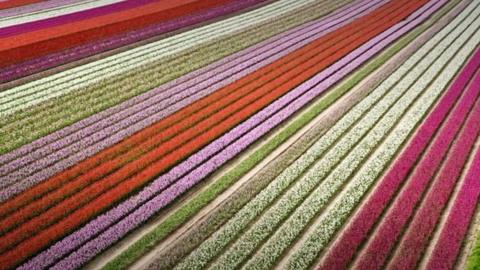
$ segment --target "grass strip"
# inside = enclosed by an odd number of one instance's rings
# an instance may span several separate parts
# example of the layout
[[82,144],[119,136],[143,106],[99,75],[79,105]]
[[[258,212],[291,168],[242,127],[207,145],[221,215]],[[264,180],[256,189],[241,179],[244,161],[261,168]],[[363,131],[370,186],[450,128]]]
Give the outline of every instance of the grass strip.
[[[357,83],[388,60],[392,56],[399,51],[429,26],[427,24],[418,29],[414,30],[399,41],[383,54],[363,67],[358,71],[344,84],[337,87],[316,103],[305,113],[298,118],[266,144],[263,146],[252,155],[222,177],[203,192],[183,206],[157,226],[155,230],[151,232],[135,243],[119,256],[106,265],[104,269],[113,269],[118,267],[125,268],[145,253],[154,248],[156,244],[181,225],[230,186],[237,180],[246,173],[303,126],[310,121],[338,98],[348,91]],[[243,201],[248,201],[248,194],[247,196]],[[250,194],[254,195],[253,190]],[[232,212],[236,212],[234,208]]]
[[[480,269],[480,237],[477,236],[477,240],[472,252],[468,259],[467,265],[467,269],[472,270],[476,270]],[[477,176],[479,174],[476,174],[473,178]],[[478,165],[475,167],[478,168]],[[478,172],[478,169],[475,171]],[[438,250],[437,253],[440,253]],[[438,258],[438,255],[435,256]]]
[[[296,237],[297,233],[301,232],[304,227],[309,224],[309,220],[317,214],[329,200],[329,196],[333,195],[336,191],[361,162],[376,145],[375,141],[380,141],[386,132],[396,121],[395,112],[401,116],[405,108],[415,99],[416,95],[412,88],[402,99],[398,100],[392,108],[393,112],[386,115],[382,120],[356,147],[324,181],[319,185],[315,191],[288,219],[262,247],[258,253],[243,266],[247,269],[262,269],[270,267]],[[240,238],[214,263],[213,268],[242,262],[246,258],[248,250],[252,248],[269,235],[271,230],[276,227],[276,223],[281,221],[290,211],[283,212],[289,207],[293,207],[297,204],[295,198],[300,198],[304,196],[303,190],[308,190],[312,188],[298,184],[286,193],[284,197],[271,208]],[[328,154],[306,174],[303,178],[320,181],[331,169],[326,163],[331,162],[338,162],[339,158],[335,158]],[[348,145],[354,146],[356,141],[347,135],[334,148],[337,155],[344,149],[349,149]],[[376,112],[375,108],[361,120],[366,121],[370,119],[369,115],[373,116]],[[352,134],[361,136],[362,128],[355,127]],[[292,269],[298,269],[299,265],[295,265]]]
[[[173,170],[158,178],[147,188],[117,207],[123,211],[112,211],[96,221],[88,224],[95,228],[109,228],[87,243],[55,266],[60,268],[67,265],[77,264],[115,242],[127,233],[139,225],[205,177],[266,133],[331,86],[343,76],[353,70],[409,29],[403,29],[396,33],[397,28],[392,28],[361,46],[350,54],[290,93],[276,101],[247,121],[236,127],[220,138],[192,156]],[[288,95],[298,90],[307,91],[311,85],[324,79],[326,80],[319,84],[306,95],[302,96],[294,101],[290,102]],[[58,246],[74,246],[82,239],[90,237],[77,230],[73,241],[64,241]],[[130,200],[142,205],[114,226],[110,226],[113,219],[118,219],[126,214],[119,214],[124,211],[130,212],[132,207]],[[170,183],[185,173],[189,173],[179,181],[170,186],[166,190],[155,196],[157,190],[162,188],[166,183]],[[341,66],[346,67],[331,77],[322,73],[331,74]],[[108,215],[108,222],[99,221]],[[90,232],[96,229],[88,229],[84,227],[82,231],[86,230]],[[202,165],[189,172],[191,168],[200,165]],[[206,159],[216,154],[206,162],[202,164]],[[357,55],[362,55],[354,60]],[[154,195],[153,199],[149,200]]]

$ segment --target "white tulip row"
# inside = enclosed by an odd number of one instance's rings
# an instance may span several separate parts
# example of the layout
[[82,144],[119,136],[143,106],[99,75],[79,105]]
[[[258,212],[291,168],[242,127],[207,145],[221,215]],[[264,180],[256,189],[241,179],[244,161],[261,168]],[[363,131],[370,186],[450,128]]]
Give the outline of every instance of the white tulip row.
[[87,64],[77,67],[4,91],[0,93],[0,110],[3,114],[14,112],[52,98],[58,96],[75,91],[92,84],[103,81],[107,78],[121,74],[158,60],[206,43],[249,27],[272,19],[311,3],[313,0],[302,0],[291,3],[291,0],[282,0],[258,9],[224,20],[198,28],[170,37]]
[[[443,36],[438,36],[417,53],[415,58],[411,59],[388,79],[367,98],[360,103],[299,159],[288,168],[264,190],[260,193],[233,218],[199,247],[178,266],[179,269],[202,267],[218,254],[235,236],[246,228],[250,221],[254,219],[293,182],[317,159],[354,123],[393,85],[427,53]],[[374,125],[382,114],[381,110],[387,110],[409,86],[401,83],[398,88],[391,92],[373,109],[367,115],[357,127],[353,128],[350,133],[339,142],[334,149],[327,153],[323,159],[298,182],[273,206],[239,239],[231,246],[227,252],[216,261],[213,267],[221,267],[226,265],[233,266],[243,261],[256,246],[271,233],[277,223],[283,220],[295,207],[341,159],[344,155],[368,130],[368,126]],[[442,50],[435,50],[418,68],[428,69],[428,63],[434,61]],[[263,259],[275,260],[274,244],[271,244],[272,249],[267,252],[257,254],[264,254]],[[287,230],[278,235],[285,237],[295,237]],[[253,259],[247,268],[256,266],[260,262]],[[415,81],[417,76],[408,78]],[[409,96],[411,102],[411,96],[419,93],[415,92]],[[329,186],[328,181],[322,187]],[[452,39],[443,43],[448,44]],[[456,31],[458,35],[461,30]]]

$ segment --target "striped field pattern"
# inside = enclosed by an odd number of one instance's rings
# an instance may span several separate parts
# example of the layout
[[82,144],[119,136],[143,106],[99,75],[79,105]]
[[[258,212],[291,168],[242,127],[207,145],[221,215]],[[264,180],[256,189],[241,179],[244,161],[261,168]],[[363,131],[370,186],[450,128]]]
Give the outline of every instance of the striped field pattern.
[[0,0],[0,269],[336,269],[480,269],[480,0],[34,0]]

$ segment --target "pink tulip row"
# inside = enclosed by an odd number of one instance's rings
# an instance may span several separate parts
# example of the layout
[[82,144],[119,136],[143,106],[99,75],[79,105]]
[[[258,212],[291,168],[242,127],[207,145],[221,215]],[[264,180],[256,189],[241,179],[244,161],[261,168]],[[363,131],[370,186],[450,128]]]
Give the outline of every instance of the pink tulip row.
[[477,148],[473,161],[468,169],[468,172],[455,199],[446,221],[440,232],[440,235],[428,260],[427,269],[437,270],[448,269],[453,269],[457,260],[462,243],[471,222],[472,217],[474,213],[478,203],[480,192],[480,183],[479,179],[480,171],[480,148]]
[[[322,269],[343,269],[349,265],[357,251],[359,247],[365,240],[384,210],[388,205],[397,191],[412,169],[434,136],[436,132],[453,107],[477,69],[480,67],[480,50],[478,50],[440,100],[433,110],[422,124],[403,152],[397,159],[387,173],[380,181],[378,186],[359,211],[349,223],[347,227],[342,233],[341,237],[337,239],[327,254],[322,264]],[[369,266],[378,266],[389,252],[388,250],[375,254],[373,253],[365,254],[363,258],[365,266],[367,261]],[[441,156],[437,154],[427,156],[433,159],[437,158],[437,163]],[[392,235],[389,235],[391,239],[396,238]],[[469,102],[464,99],[463,102]],[[442,148],[448,147],[448,143],[447,145]]]
[[[240,152],[290,116],[300,108],[322,93],[330,86],[377,53],[383,48],[422,21],[445,1],[435,2],[420,10],[405,22],[400,23],[364,45],[326,70],[292,91],[206,147],[189,158],[155,181],[141,192],[110,211],[100,216],[81,229],[56,244],[23,266],[25,269],[51,263],[57,258],[83,245],[80,249],[76,251],[55,266],[58,270],[81,265],[141,224],[169,203]],[[101,231],[107,229],[94,239],[89,240]],[[124,219],[115,224],[120,218]],[[164,191],[157,194],[160,189]],[[181,175],[186,175],[178,180]],[[189,170],[196,167],[193,171]]]
[[452,114],[436,136],[424,156],[424,157],[415,168],[410,179],[393,203],[392,207],[382,219],[378,228],[367,246],[362,252],[356,265],[360,269],[381,269],[384,265],[396,242],[405,228],[405,226],[414,213],[415,207],[421,200],[423,194],[433,180],[435,173],[441,165],[443,158],[447,155],[450,144],[454,141],[455,137],[460,131],[462,125],[476,98],[476,93],[469,94],[474,91],[470,91],[455,109]]
[[[434,230],[439,222],[441,215],[451,196],[456,184],[460,178],[461,173],[480,130],[480,101],[477,101],[475,107],[465,123],[465,127],[461,132],[455,143],[449,153],[444,165],[435,179],[433,184],[430,188],[423,201],[416,212],[415,216],[408,227],[392,259],[389,264],[389,268],[394,269],[411,269],[415,268],[428,244]],[[471,87],[476,88],[477,96],[480,91],[480,72],[472,82]],[[469,96],[470,99],[475,100],[476,96]]]

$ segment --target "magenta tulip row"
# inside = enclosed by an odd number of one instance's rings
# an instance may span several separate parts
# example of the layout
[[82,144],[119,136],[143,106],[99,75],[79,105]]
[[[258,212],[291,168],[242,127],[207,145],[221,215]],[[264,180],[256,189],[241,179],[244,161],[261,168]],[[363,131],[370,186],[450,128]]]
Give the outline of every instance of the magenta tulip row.
[[[448,157],[418,209],[417,210],[400,243],[396,250],[396,254],[389,264],[395,269],[411,269],[415,268],[428,244],[433,232],[440,220],[441,215],[451,196],[455,186],[460,178],[463,169],[480,130],[480,101],[477,101],[475,106],[465,123],[464,129],[462,130],[448,154]],[[472,81],[471,88],[475,88],[472,94],[467,97],[473,101],[476,100],[480,91],[480,73],[477,73],[476,78]]]
[[474,213],[477,206],[480,193],[480,183],[479,179],[480,171],[480,148],[477,148],[473,161],[469,167],[468,172],[456,197],[444,225],[441,229],[440,235],[427,264],[427,269],[453,269],[458,257],[459,252]]
[[[331,26],[335,29],[340,25],[335,19],[329,23],[325,23],[322,28],[313,23],[309,28],[303,30],[300,36],[294,37],[289,43],[282,39],[275,42],[267,44],[258,51],[243,55],[230,62],[208,71],[181,84],[168,88],[163,86],[153,91],[157,93],[156,97],[150,94],[137,99],[137,104],[130,100],[128,105],[122,104],[123,110],[117,110],[117,113],[106,115],[101,113],[104,118],[83,129],[79,129],[71,134],[31,152],[28,156],[20,157],[0,167],[0,172],[5,175],[4,180],[0,185],[4,190],[0,191],[0,200],[4,200],[24,190],[58,172],[63,170],[138,131],[146,127],[225,85],[236,80],[304,45],[333,29],[327,27]],[[303,32],[309,33],[315,25],[319,32],[303,40]],[[262,60],[262,55],[251,55],[255,53],[262,53],[263,51],[269,54],[267,59]],[[60,135],[55,133],[40,140],[48,141],[47,137],[54,138]],[[293,48],[288,46],[293,43]],[[23,179],[19,183],[17,179]]]
[[[54,266],[59,269],[79,266],[121,238],[127,233],[142,223],[169,203],[240,152],[266,133],[289,117],[297,110],[322,93],[329,87],[377,53],[394,40],[415,26],[431,14],[433,10],[429,9],[427,13],[424,9],[409,19],[397,25],[373,39],[310,80],[293,90],[264,109],[249,119],[169,171],[160,177],[138,194],[106,213],[98,217],[81,229],[62,240],[24,265],[25,268],[34,267],[40,264],[47,265],[51,264],[63,256],[83,245],[80,249],[76,251]],[[93,237],[106,229],[108,229],[95,238],[89,241]],[[176,181],[179,177],[185,175],[185,176]],[[193,171],[189,170],[196,167]]]
[[393,203],[393,206],[383,218],[379,226],[368,245],[360,256],[357,266],[361,269],[381,269],[385,263],[387,258],[391,252],[394,245],[401,235],[407,223],[412,217],[414,213],[415,207],[420,201],[424,192],[433,180],[435,173],[442,164],[443,158],[447,155],[450,144],[454,141],[455,137],[459,133],[468,113],[473,105],[476,95],[464,95],[468,100],[460,106],[456,107],[454,111],[433,141],[424,156],[424,157],[416,167],[411,177]]
[[[461,72],[435,107],[422,124],[410,142],[402,153],[394,163],[387,173],[380,181],[374,192],[355,216],[343,232],[341,237],[335,242],[324,261],[324,269],[342,269],[350,263],[358,248],[367,237],[369,233],[408,175],[434,136],[436,132],[453,107],[477,69],[480,67],[480,50],[478,50]],[[376,254],[368,252],[365,253],[364,261],[362,265],[374,267],[383,263],[382,259],[388,254],[389,250]],[[436,159],[437,164],[442,157],[440,149],[438,148],[438,152],[431,151],[427,159]],[[393,231],[385,229],[384,237],[389,237],[390,241],[395,238]],[[381,241],[377,240],[374,251],[385,245]],[[425,167],[425,173],[430,172],[435,168]],[[421,170],[417,170],[417,179],[421,172],[424,175]],[[442,140],[436,140],[438,147]],[[399,219],[404,214],[400,212]],[[445,142],[443,148],[448,147]],[[408,194],[407,190],[401,194]],[[462,102],[468,102],[464,98]],[[427,160],[421,163],[426,164]],[[456,125],[451,121],[451,125]],[[395,228],[394,223],[391,228]],[[406,208],[404,212],[408,212]],[[387,228],[384,224],[383,228]],[[451,134],[446,134],[447,137]]]

